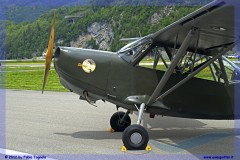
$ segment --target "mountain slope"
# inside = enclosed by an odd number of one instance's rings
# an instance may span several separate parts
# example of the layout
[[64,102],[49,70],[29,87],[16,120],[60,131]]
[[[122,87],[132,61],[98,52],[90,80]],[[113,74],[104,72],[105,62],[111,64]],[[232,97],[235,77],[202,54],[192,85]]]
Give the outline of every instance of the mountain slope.
[[[58,8],[55,12],[57,17],[56,26],[55,46],[60,45],[69,46],[74,42],[78,40],[79,36],[89,34],[88,27],[97,22],[100,24],[106,24],[106,26],[110,26],[114,34],[114,36],[111,42],[110,47],[106,50],[116,51],[125,44],[119,42],[119,38],[134,37],[138,37],[140,32],[142,36],[144,36],[157,31],[193,11],[199,7],[163,6],[115,6],[101,7],[92,5],[94,6],[75,6]],[[52,17],[54,12],[52,9],[51,11],[41,16],[34,22],[29,22],[17,23],[10,21],[6,22],[7,30],[6,44],[7,58],[9,59],[24,58],[31,58],[36,55],[41,55],[42,51],[46,48],[50,30]],[[94,37],[87,40],[87,47],[92,48],[99,48],[98,42]],[[74,16],[74,23],[69,23],[65,16]]]

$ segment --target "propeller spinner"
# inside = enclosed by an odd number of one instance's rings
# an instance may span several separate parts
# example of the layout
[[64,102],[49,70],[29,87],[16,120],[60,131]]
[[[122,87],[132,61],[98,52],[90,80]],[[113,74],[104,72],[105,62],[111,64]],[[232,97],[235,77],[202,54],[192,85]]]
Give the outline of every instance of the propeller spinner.
[[54,38],[55,25],[56,17],[54,13],[54,19],[53,17],[51,31],[48,44],[48,48],[46,54],[45,69],[44,75],[44,79],[42,89],[42,95],[47,81],[47,80],[50,69],[53,56],[53,52]]

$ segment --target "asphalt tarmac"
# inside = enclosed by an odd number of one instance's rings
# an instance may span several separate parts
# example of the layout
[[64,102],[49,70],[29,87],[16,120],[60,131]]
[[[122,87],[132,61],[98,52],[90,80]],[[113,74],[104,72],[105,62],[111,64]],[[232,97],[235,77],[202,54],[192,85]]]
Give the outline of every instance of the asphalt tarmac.
[[[158,116],[154,119],[150,119],[145,113],[143,124],[148,130],[150,138],[149,144],[152,149],[149,153],[144,151],[131,151],[121,152],[122,142],[122,133],[111,133],[108,131],[110,127],[109,120],[112,114],[116,112],[116,108],[113,104],[101,102],[97,102],[98,107],[91,106],[87,102],[79,100],[78,95],[67,92],[46,92],[42,95],[40,91],[22,91],[6,90],[6,149],[25,153],[47,155],[51,157],[54,155],[67,155],[81,156],[85,155],[118,156],[138,155],[138,159],[147,158],[143,156],[154,156],[151,159],[155,156],[161,156],[171,160],[168,156],[176,156],[180,159],[188,158],[205,159],[204,156],[214,155],[227,156],[232,156],[236,158],[235,154],[237,150],[236,139],[239,143],[240,135],[238,125],[240,122],[231,120],[206,120],[188,119]],[[136,112],[131,115],[132,123],[136,123],[137,119]]]

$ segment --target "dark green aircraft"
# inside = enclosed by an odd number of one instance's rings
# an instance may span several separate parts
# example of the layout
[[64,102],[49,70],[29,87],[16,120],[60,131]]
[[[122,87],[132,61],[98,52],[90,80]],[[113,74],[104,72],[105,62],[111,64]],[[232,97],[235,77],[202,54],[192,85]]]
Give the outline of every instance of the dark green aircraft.
[[[54,56],[54,65],[63,86],[73,92],[79,95],[81,100],[85,100],[95,106],[95,101],[100,100],[106,101],[116,104],[117,108],[121,107],[126,109],[126,113],[122,112],[117,112],[113,114],[110,120],[110,125],[114,131],[123,132],[122,140],[126,148],[132,150],[138,150],[145,149],[149,140],[148,132],[141,125],[143,114],[149,114],[152,119],[156,115],[201,119],[232,119],[239,118],[240,114],[234,113],[236,98],[234,100],[234,89],[239,88],[240,84],[240,69],[233,63],[224,57],[223,55],[232,50],[237,43],[240,36],[236,32],[240,24],[240,17],[236,18],[235,12],[240,6],[234,7],[234,0],[216,0],[161,30],[153,34],[138,39],[130,43],[115,53],[106,51],[68,47],[58,47],[53,55],[53,48],[55,17],[54,18],[46,58],[46,63],[43,90],[48,76],[48,73],[52,59]],[[133,111],[137,111],[138,115],[138,120],[136,124],[132,125],[129,115]]]

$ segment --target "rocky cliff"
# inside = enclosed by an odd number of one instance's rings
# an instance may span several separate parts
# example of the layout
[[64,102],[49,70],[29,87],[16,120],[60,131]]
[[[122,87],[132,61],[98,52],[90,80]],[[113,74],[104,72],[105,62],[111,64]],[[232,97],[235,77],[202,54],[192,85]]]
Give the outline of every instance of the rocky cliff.
[[72,47],[89,48],[99,49],[104,50],[109,50],[110,48],[110,46],[114,37],[114,33],[109,23],[105,23],[95,22],[89,26],[87,30],[87,33],[81,34],[79,37],[76,41],[72,41],[71,44]]
[[160,20],[166,16],[167,16],[174,12],[175,6],[166,6],[164,7],[157,12],[156,12],[151,16],[150,20],[150,24],[155,25],[153,24],[158,24]]

